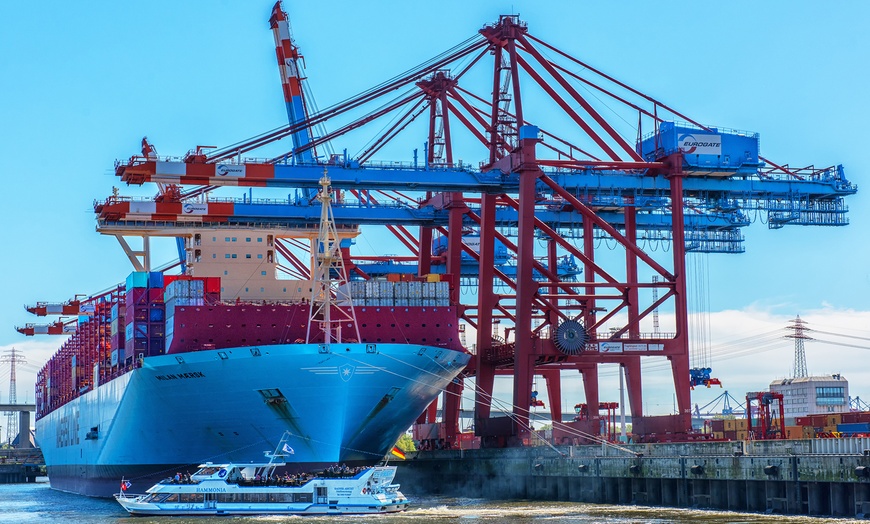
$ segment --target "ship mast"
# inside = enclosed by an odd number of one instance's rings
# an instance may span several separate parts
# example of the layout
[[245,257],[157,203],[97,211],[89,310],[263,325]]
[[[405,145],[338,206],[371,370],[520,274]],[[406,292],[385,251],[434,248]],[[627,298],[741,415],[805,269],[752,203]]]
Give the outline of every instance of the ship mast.
[[[312,333],[312,326],[317,326],[323,334],[323,343],[328,344],[335,342],[340,343],[342,326],[352,327],[357,342],[360,338],[353,305],[340,247],[340,240],[337,233],[331,206],[332,196],[329,177],[325,168],[319,183],[321,188],[317,198],[321,203],[321,213],[318,237],[314,239],[311,251],[313,260],[311,306],[306,335],[306,343],[312,342],[317,332]],[[341,295],[348,300],[350,307],[346,310],[335,306],[339,288],[343,285]]]

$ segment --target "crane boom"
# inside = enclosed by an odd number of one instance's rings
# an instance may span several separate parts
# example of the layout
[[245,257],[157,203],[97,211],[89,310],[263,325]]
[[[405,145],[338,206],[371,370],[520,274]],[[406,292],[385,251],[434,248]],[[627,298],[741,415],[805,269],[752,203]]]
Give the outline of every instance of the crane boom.
[[[287,14],[283,11],[280,0],[273,7],[270,19],[270,25],[274,35],[276,47],[276,52],[289,122],[291,126],[307,119],[307,115],[302,86],[303,72],[298,49],[292,39]],[[311,131],[307,125],[292,134],[292,139],[295,150],[301,152],[294,154],[296,162],[309,163],[314,162],[314,154],[311,148],[305,148],[311,141]]]

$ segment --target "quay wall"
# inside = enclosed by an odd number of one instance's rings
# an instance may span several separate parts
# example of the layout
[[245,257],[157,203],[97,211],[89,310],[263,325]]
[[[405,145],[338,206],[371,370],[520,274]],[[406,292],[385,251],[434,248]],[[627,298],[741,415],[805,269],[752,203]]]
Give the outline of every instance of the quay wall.
[[397,479],[406,494],[432,494],[485,498],[495,500],[518,499],[701,508],[732,511],[844,517],[870,517],[870,439],[808,439],[804,440],[624,445],[619,448],[596,446],[542,446],[515,448],[464,450],[438,450],[409,453],[399,467]]

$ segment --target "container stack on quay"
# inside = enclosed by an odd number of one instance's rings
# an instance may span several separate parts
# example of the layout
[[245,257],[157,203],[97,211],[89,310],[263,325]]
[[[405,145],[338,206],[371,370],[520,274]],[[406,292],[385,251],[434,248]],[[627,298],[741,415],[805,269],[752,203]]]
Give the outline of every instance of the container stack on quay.
[[[785,426],[784,439],[841,438],[870,437],[870,412],[859,412],[833,413],[801,416],[794,419],[795,425]],[[734,418],[732,419],[714,419],[710,421],[710,425],[713,439],[737,441],[750,440],[747,418]]]

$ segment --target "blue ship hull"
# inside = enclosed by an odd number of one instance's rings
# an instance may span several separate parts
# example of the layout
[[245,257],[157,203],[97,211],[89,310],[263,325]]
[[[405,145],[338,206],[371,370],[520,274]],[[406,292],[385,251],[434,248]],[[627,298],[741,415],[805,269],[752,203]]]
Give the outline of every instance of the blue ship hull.
[[309,470],[337,463],[372,464],[383,458],[397,439],[466,365],[471,355],[448,349],[408,344],[291,344],[225,349],[146,357],[140,367],[73,400],[36,421],[36,436],[46,461],[52,488],[86,495],[107,497],[117,491],[122,476],[140,487],[205,462],[261,462],[264,451],[273,449],[284,431],[291,431],[292,470]]

